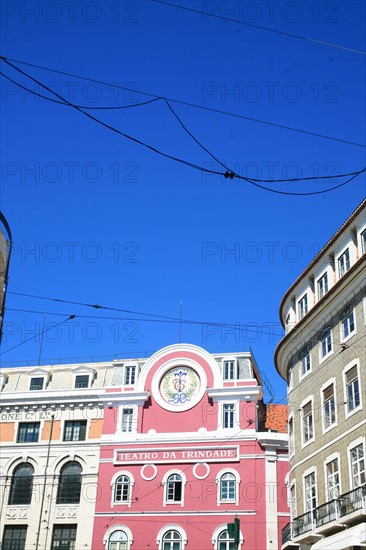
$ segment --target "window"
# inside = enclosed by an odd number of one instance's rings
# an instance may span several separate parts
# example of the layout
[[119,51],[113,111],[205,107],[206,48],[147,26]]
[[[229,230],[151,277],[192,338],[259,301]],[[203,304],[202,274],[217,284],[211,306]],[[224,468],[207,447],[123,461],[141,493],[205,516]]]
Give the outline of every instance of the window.
[[38,391],[43,390],[44,380],[44,378],[42,377],[32,377],[30,383],[30,388],[28,388],[32,391]]
[[295,483],[292,483],[290,487],[289,494],[289,501],[290,507],[291,517],[292,521],[297,515],[297,508],[296,491],[296,487]]
[[125,375],[124,384],[127,385],[133,385],[135,384],[136,372],[136,366],[134,365],[127,365],[125,368]]
[[306,294],[299,300],[298,305],[298,315],[300,321],[307,313],[308,311],[308,301],[307,294]]
[[86,432],[87,420],[78,420],[76,421],[66,421],[65,424],[64,437],[63,441],[85,441],[86,437]]
[[295,451],[294,436],[294,420],[292,417],[289,419],[288,428],[289,448],[289,455],[291,456],[293,455]]
[[220,481],[220,502],[236,502],[236,479],[233,473],[226,473],[221,476]]
[[162,540],[162,550],[182,550],[182,538],[180,534],[176,531],[172,530],[165,533]]
[[362,485],[366,482],[365,464],[364,451],[363,444],[362,443],[350,450],[351,472],[352,488],[356,488]]
[[312,440],[314,435],[313,430],[313,416],[312,403],[310,400],[302,409],[302,414],[303,436],[303,443],[306,443]]
[[114,503],[129,503],[131,499],[131,481],[129,477],[125,475],[122,475],[117,478],[115,482],[114,493]]
[[4,550],[25,550],[25,546],[27,530],[27,525],[9,526],[8,525],[4,527],[3,539],[1,548]]
[[223,362],[223,379],[226,380],[234,380],[237,378],[236,365],[236,361],[234,360],[226,360],[224,361]]
[[12,477],[10,491],[8,505],[30,505],[32,497],[33,481],[34,470],[33,466],[29,463],[22,463],[15,468]]
[[339,277],[341,277],[349,270],[350,266],[350,260],[349,249],[347,248],[343,254],[338,258],[338,269]]
[[320,339],[321,343],[321,357],[324,358],[329,355],[332,351],[332,340],[331,331],[329,327],[322,332]]
[[327,497],[328,501],[338,498],[340,491],[340,484],[339,471],[338,458],[336,458],[330,462],[326,464],[326,483]]
[[353,308],[352,306],[348,308],[342,313],[341,322],[341,336],[343,340],[347,339],[355,330],[355,324]]
[[366,228],[361,234],[361,246],[362,254],[365,254],[366,252]]
[[357,368],[355,364],[351,369],[346,372],[346,400],[347,412],[349,413],[353,411],[360,406],[360,399],[359,384]]
[[71,525],[63,524],[61,525],[55,525],[53,529],[52,542],[51,546],[51,550],[75,550],[76,533],[77,527],[76,525]]
[[323,390],[323,412],[324,428],[325,430],[329,428],[336,423],[336,413],[335,398],[334,387],[333,383]]
[[235,543],[233,538],[230,538],[229,534],[227,530],[223,530],[219,535],[218,538],[218,542],[217,549],[220,550],[235,550]]
[[307,347],[301,352],[300,360],[301,358],[301,377],[302,377],[309,373],[311,369],[311,360],[310,349],[311,348]]
[[293,388],[293,366],[291,362],[288,366],[287,373],[287,380],[288,390],[292,390]]
[[20,423],[19,426],[17,441],[18,443],[31,442],[38,442],[39,436],[40,422],[27,422],[25,423]]
[[118,530],[111,534],[109,538],[108,545],[108,550],[128,550],[128,540],[127,536],[125,532],[121,530]]
[[60,473],[58,490],[56,504],[78,504],[80,501],[81,484],[82,478],[81,479],[82,470],[81,465],[75,461],[70,461],[63,466]]
[[223,407],[223,428],[227,429],[230,428],[234,428],[235,418],[235,404],[224,404]]
[[319,278],[319,279],[317,283],[318,297],[319,300],[323,297],[328,290],[328,275],[326,271],[323,276]]
[[313,472],[308,475],[304,477],[304,485],[305,507],[305,511],[308,512],[314,511],[317,505],[316,502],[316,489],[315,472]]
[[166,502],[181,502],[183,497],[183,486],[182,477],[178,474],[172,474],[167,478],[166,487]]
[[89,375],[76,375],[75,378],[75,388],[88,388],[89,386]]
[[122,432],[132,432],[133,430],[133,415],[134,411],[133,408],[125,407],[122,411]]

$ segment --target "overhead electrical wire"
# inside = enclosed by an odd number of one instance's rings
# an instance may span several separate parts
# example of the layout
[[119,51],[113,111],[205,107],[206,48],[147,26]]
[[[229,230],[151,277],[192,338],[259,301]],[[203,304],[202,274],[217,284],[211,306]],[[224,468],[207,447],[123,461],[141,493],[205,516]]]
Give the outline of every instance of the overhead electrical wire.
[[[15,70],[28,78],[61,99],[65,104],[75,109],[82,114],[106,128],[126,138],[147,148],[160,155],[200,171],[223,176],[232,179],[235,177],[245,181],[263,190],[278,194],[292,196],[306,196],[322,194],[339,188],[347,184],[366,170],[366,167],[357,172],[353,172],[353,174],[347,181],[329,188],[318,191],[308,192],[293,192],[276,190],[259,184],[258,181],[268,181],[266,180],[256,180],[242,176],[229,169],[220,161],[216,157],[210,153],[211,157],[220,163],[226,169],[225,173],[203,167],[185,160],[166,153],[142,141],[127,134],[108,124],[80,108],[66,99],[62,96],[12,63],[2,56],[0,56],[3,61]],[[208,150],[194,137],[196,143],[206,151]],[[315,180],[322,179],[320,175],[309,178]],[[302,178],[296,178],[291,181],[302,181]],[[181,123],[186,131],[188,131],[185,126]],[[344,175],[338,175],[338,177],[344,177]]]
[[[366,145],[359,143],[327,135],[309,131],[280,124],[239,114],[185,101],[154,94],[140,90],[133,90],[134,93],[158,99],[164,98],[171,103],[175,103],[190,107],[197,108],[203,110],[250,121],[251,122],[258,123],[300,133],[347,144],[359,147],[366,148]],[[84,80],[90,82],[101,84],[105,86],[127,91],[131,92],[130,88],[115,83],[111,83],[100,80],[71,73],[19,60],[12,58],[0,56],[0,58],[9,60],[17,63],[50,72]]]
[[223,21],[227,21],[246,26],[251,27],[289,37],[338,49],[362,55],[366,55],[366,52],[350,48],[340,45],[302,36],[272,28],[259,25],[247,21],[243,21],[212,13],[199,10],[185,6],[179,5],[163,0],[150,0],[155,3],[198,14],[218,19]]

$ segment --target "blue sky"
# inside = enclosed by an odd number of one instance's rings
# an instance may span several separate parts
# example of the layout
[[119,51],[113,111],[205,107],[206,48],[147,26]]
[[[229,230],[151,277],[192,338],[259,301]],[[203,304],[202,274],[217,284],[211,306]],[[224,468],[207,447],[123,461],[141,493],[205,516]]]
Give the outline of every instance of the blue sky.
[[[365,196],[365,174],[335,191],[311,196],[276,195],[238,179],[231,180],[174,162],[105,128],[70,107],[50,102],[25,92],[2,77],[1,209],[10,223],[14,239],[1,358],[3,365],[20,365],[40,358],[41,338],[21,343],[42,330],[46,311],[42,363],[64,359],[79,361],[94,357],[104,359],[152,351],[180,340],[179,322],[152,322],[153,317],[91,308],[23,296],[15,293],[61,299],[179,318],[181,301],[183,319],[217,324],[182,323],[182,340],[216,351],[253,350],[258,363],[271,382],[277,401],[285,396],[285,386],[274,369],[273,353],[282,333],[277,310],[284,292]],[[150,1],[2,2],[2,56],[109,83],[114,87],[24,65],[16,65],[75,104],[90,107],[129,106],[152,98],[143,92],[176,100],[169,103],[191,133],[221,162],[243,176],[266,180],[346,173],[363,169],[365,160],[365,86],[365,4],[361,2],[221,2],[175,1],[171,3],[205,12],[201,14]],[[88,111],[104,122],[164,152],[215,171],[226,171],[191,139],[162,100],[142,106],[126,109]],[[345,180],[263,184],[278,190],[290,192],[320,191]],[[48,97],[55,97],[1,61],[1,71],[23,85]],[[51,329],[72,314],[75,318]]]

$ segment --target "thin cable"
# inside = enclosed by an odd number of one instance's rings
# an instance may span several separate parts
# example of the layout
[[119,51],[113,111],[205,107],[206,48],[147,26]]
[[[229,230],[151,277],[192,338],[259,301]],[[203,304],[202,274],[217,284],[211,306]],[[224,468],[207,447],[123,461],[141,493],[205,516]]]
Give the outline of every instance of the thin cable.
[[[0,56],[1,59],[10,66],[45,89],[49,91],[77,110],[92,120],[112,131],[149,149],[158,154],[175,161],[195,169],[199,171],[223,176],[232,179],[236,177],[241,180],[245,181],[263,190],[282,195],[295,196],[308,196],[320,194],[335,190],[347,184],[360,174],[366,170],[364,169],[355,173],[355,175],[345,182],[334,187],[314,192],[288,192],[272,189],[254,182],[255,181],[231,171],[227,171],[225,174],[221,172],[208,169],[190,162],[173,156],[163,152],[145,143],[140,140],[122,132],[116,128],[102,121],[89,113],[84,111],[65,99],[65,98],[20,69],[4,58]],[[319,179],[320,176],[314,176],[313,179]]]
[[71,315],[59,323],[43,330],[18,344],[0,353],[0,357],[1,356],[18,347],[23,345],[31,340],[32,340],[46,333],[50,330],[55,328],[63,324],[69,320],[73,319],[77,316],[73,315]]
[[[132,108],[143,106],[163,99],[164,98],[157,97],[146,101],[130,105],[118,106],[104,106],[98,107],[94,106],[74,105],[80,109],[91,110],[116,110]],[[20,83],[14,80],[4,73],[0,71],[0,75],[27,92],[48,101],[62,105],[68,106],[68,104],[63,101],[59,101],[55,99],[48,97],[28,88]]]
[[[182,104],[183,105],[229,116],[249,121],[300,133],[351,145],[359,147],[366,148],[366,145],[359,143],[339,138],[288,126],[238,114],[189,102],[154,94],[140,90],[134,90],[135,93],[151,97],[158,99],[163,98],[172,103]],[[11,58],[0,56],[1,59],[6,60],[13,61],[20,64],[63,75],[69,76],[90,82],[93,82],[107,86],[131,92],[131,89],[120,85],[82,76],[76,74],[63,71]]]
[[231,22],[238,24],[255,28],[278,34],[288,37],[299,39],[305,41],[339,49],[341,50],[359,54],[366,55],[366,52],[346,47],[340,45],[318,40],[311,38],[293,34],[275,29],[262,26],[256,24],[238,20],[210,13],[205,12],[184,6],[179,5],[171,3],[166,1],[160,0],[150,0],[155,3],[164,5],[183,10],[210,17]]

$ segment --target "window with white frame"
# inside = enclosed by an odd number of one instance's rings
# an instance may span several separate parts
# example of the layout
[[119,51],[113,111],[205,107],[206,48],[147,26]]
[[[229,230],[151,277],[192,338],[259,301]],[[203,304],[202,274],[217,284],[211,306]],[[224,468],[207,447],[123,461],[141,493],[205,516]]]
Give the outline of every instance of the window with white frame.
[[45,378],[43,377],[32,377],[30,381],[30,388],[29,386],[30,391],[40,391],[44,389],[44,382]]
[[318,299],[320,300],[328,291],[328,275],[326,271],[319,279],[318,278],[317,285]]
[[136,380],[136,372],[137,368],[136,365],[126,365],[124,369],[124,385],[134,385]]
[[108,543],[107,550],[129,550],[130,547],[128,542],[128,538],[125,532],[121,530],[115,530],[110,536],[108,540]]
[[131,497],[132,485],[130,477],[126,475],[121,475],[117,477],[114,483],[113,502],[117,504],[127,504],[131,502]]
[[182,537],[180,533],[178,531],[174,530],[168,530],[163,536],[162,541],[161,550],[182,550],[183,548],[182,541]]
[[338,271],[339,277],[341,277],[349,270],[350,266],[350,255],[348,247],[344,252],[338,259]]
[[235,380],[238,378],[237,367],[237,363],[235,359],[231,359],[229,360],[223,360],[223,367],[222,365],[223,373],[223,380],[229,381],[231,380]]
[[236,405],[232,403],[224,403],[222,406],[222,425],[224,429],[228,429],[236,427],[235,426],[235,419]]
[[326,464],[326,487],[327,497],[328,501],[338,498],[340,491],[340,484],[339,463],[338,458],[335,458]]
[[220,488],[219,486],[220,494],[220,502],[236,502],[236,491],[237,481],[235,475],[232,473],[228,472],[221,475],[220,480]]
[[324,430],[326,430],[333,426],[336,422],[336,408],[335,395],[334,384],[332,383],[324,389],[322,393],[323,403],[323,416]]
[[165,499],[166,503],[181,503],[183,500],[183,480],[181,475],[177,473],[169,475],[166,481],[165,494]]
[[121,425],[122,432],[131,432],[133,431],[134,423],[134,409],[132,406],[130,407],[125,406],[122,410]]
[[305,294],[298,302],[298,317],[300,321],[307,313],[308,311],[308,301],[307,294]]
[[360,237],[361,239],[361,248],[362,254],[365,254],[366,252],[366,229],[364,229],[361,233]]
[[297,505],[296,498],[296,485],[293,481],[290,486],[289,492],[290,506],[291,519],[293,520],[297,515],[297,508],[296,503]]
[[350,461],[351,483],[353,489],[354,489],[362,485],[366,482],[365,461],[364,445],[361,443],[354,447],[350,449]]
[[17,440],[18,443],[38,442],[40,429],[40,422],[20,422],[19,425]]
[[292,417],[290,417],[288,424],[288,428],[289,448],[289,455],[291,456],[294,454],[295,450],[294,431],[294,418]]
[[76,375],[75,378],[75,383],[74,385],[75,389],[89,388],[90,375],[88,374],[83,374],[81,375]]
[[74,420],[70,421],[65,421],[64,434],[63,441],[85,441],[86,437],[87,421],[85,420]]
[[302,427],[303,443],[305,444],[313,440],[314,436],[314,423],[313,412],[312,401],[308,401],[301,409],[302,413]]
[[321,357],[323,360],[325,358],[332,353],[332,337],[331,330],[328,326],[321,334],[320,339],[321,351],[320,349]]
[[227,530],[227,528],[219,533],[217,541],[217,550],[234,550],[235,548],[235,544],[234,540],[229,534]]
[[355,331],[355,325],[354,310],[352,305],[345,310],[343,312],[341,316],[341,336],[342,340],[345,340],[352,335]]
[[4,550],[25,550],[26,538],[27,533],[28,525],[5,525],[4,528],[3,539],[1,548]]
[[346,371],[345,375],[346,395],[346,402],[347,412],[351,413],[360,407],[360,393],[358,373],[357,365],[353,365],[350,369]]
[[310,348],[308,345],[307,347],[303,349],[300,355],[301,365],[300,374],[301,372],[301,377],[303,377],[311,371],[311,359]]
[[312,472],[304,477],[304,484],[305,512],[311,512],[316,509],[317,505],[316,484],[315,472]]

